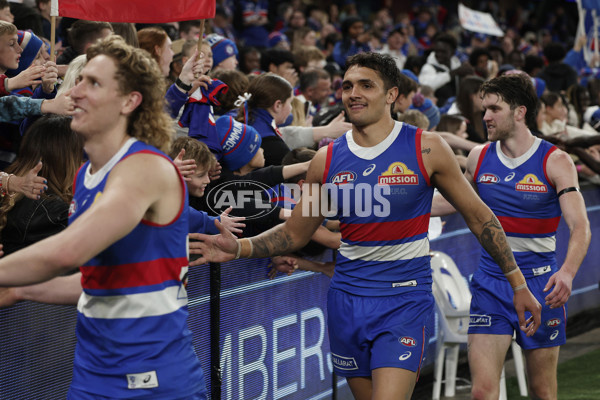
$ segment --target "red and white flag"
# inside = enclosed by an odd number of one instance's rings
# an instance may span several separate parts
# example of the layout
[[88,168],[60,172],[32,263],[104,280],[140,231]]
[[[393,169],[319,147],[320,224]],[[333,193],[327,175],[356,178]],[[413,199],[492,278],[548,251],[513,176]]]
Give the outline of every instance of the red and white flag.
[[139,23],[162,23],[198,19],[209,19],[215,17],[216,0],[171,0],[167,1],[161,0],[51,0],[51,16],[61,16],[94,21]]

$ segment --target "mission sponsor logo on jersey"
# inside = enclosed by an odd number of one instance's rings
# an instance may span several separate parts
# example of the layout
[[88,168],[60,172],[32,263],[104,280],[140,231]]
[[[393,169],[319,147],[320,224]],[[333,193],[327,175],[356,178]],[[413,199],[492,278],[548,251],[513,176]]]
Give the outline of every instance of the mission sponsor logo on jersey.
[[487,184],[493,184],[497,183],[501,180],[500,179],[497,175],[489,173],[485,173],[480,175],[478,179],[478,183]]
[[349,171],[342,171],[333,176],[331,180],[333,184],[338,185],[346,184],[351,183],[355,181],[357,176],[355,172]]
[[528,174],[521,180],[516,183],[516,191],[529,192],[544,193],[548,192],[548,187],[542,182],[538,179],[536,175],[532,174]]
[[418,175],[413,171],[408,168],[404,163],[400,162],[393,162],[388,168],[382,175],[378,176],[378,185],[418,185],[419,181]]

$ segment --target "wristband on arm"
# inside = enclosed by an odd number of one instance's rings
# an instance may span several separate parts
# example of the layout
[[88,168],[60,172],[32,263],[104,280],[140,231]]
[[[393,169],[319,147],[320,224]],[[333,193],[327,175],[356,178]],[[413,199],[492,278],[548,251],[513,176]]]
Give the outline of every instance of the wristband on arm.
[[514,292],[523,289],[527,288],[526,281],[520,269],[516,268],[506,273],[505,272],[505,276],[509,282]]
[[250,258],[252,257],[253,249],[253,245],[250,239],[246,238],[242,239],[237,240],[237,250],[236,254],[235,259],[244,258]]

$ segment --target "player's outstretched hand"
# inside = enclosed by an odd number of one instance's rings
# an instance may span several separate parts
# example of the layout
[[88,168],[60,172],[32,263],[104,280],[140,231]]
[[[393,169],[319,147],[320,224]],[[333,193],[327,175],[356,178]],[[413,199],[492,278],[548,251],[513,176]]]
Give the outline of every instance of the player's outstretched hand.
[[[513,302],[518,315],[520,329],[528,336],[532,336],[541,325],[541,306],[540,304],[527,287],[514,292]],[[525,314],[527,310],[531,315],[526,321]]]
[[216,219],[215,224],[220,231],[220,235],[209,235],[197,233],[189,233],[190,240],[189,247],[190,254],[197,254],[201,256],[198,259],[190,263],[190,267],[204,264],[210,262],[224,262],[234,259],[238,248],[238,244],[234,235],[229,231]]
[[552,291],[545,298],[546,305],[550,306],[550,308],[557,308],[564,305],[570,297],[572,288],[572,277],[569,273],[564,271],[561,269],[551,276],[546,285],[543,291],[547,292],[553,287]]
[[232,211],[233,207],[230,206],[220,215],[221,223],[226,229],[233,233],[242,233],[246,225],[242,222],[247,218],[243,217],[232,217],[228,215]]

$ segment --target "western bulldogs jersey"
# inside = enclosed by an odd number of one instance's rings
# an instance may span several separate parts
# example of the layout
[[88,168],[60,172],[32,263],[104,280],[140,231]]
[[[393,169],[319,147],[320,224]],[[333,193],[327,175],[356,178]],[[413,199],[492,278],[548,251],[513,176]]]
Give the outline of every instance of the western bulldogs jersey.
[[[78,303],[77,338],[71,394],[72,398],[87,398],[81,393],[89,393],[89,399],[101,394],[108,398],[147,399],[180,398],[205,391],[202,369],[192,347],[192,335],[187,326],[188,313],[186,287],[188,258],[187,253],[188,209],[186,187],[181,179],[183,199],[178,216],[169,224],[161,225],[143,220],[128,234],[81,266],[83,292]],[[78,172],[74,186],[75,195],[69,211],[69,224],[78,218],[101,196],[112,168],[123,159],[133,154],[148,153],[167,158],[168,157],[153,147],[131,138],[105,166],[91,176],[89,160]]]
[[226,84],[218,80],[214,79],[207,89],[200,87],[190,96],[183,110],[178,123],[181,127],[189,127],[189,136],[205,143],[216,157],[219,161],[223,154],[218,134],[215,125],[216,122],[213,109],[213,105],[218,106],[221,104],[217,98],[218,94],[226,94],[229,88]]
[[[555,237],[561,214],[556,191],[546,174],[546,165],[549,155],[557,149],[554,145],[537,138],[531,148],[523,155],[514,159],[506,157],[501,151],[499,142],[488,144],[481,152],[475,172],[474,177],[480,196],[498,218],[507,236],[508,241],[517,262],[526,278],[543,274],[550,271],[555,265]],[[502,272],[488,253],[482,248],[481,268],[492,275],[501,276]]]
[[398,294],[407,290],[431,290],[431,280],[428,233],[428,228],[433,190],[423,163],[421,151],[421,130],[409,125],[396,122],[392,132],[378,145],[368,148],[360,147],[354,142],[350,131],[329,145],[322,188],[331,194],[333,201],[332,213],[326,217],[339,217],[342,237],[331,287],[357,295],[384,296]]

